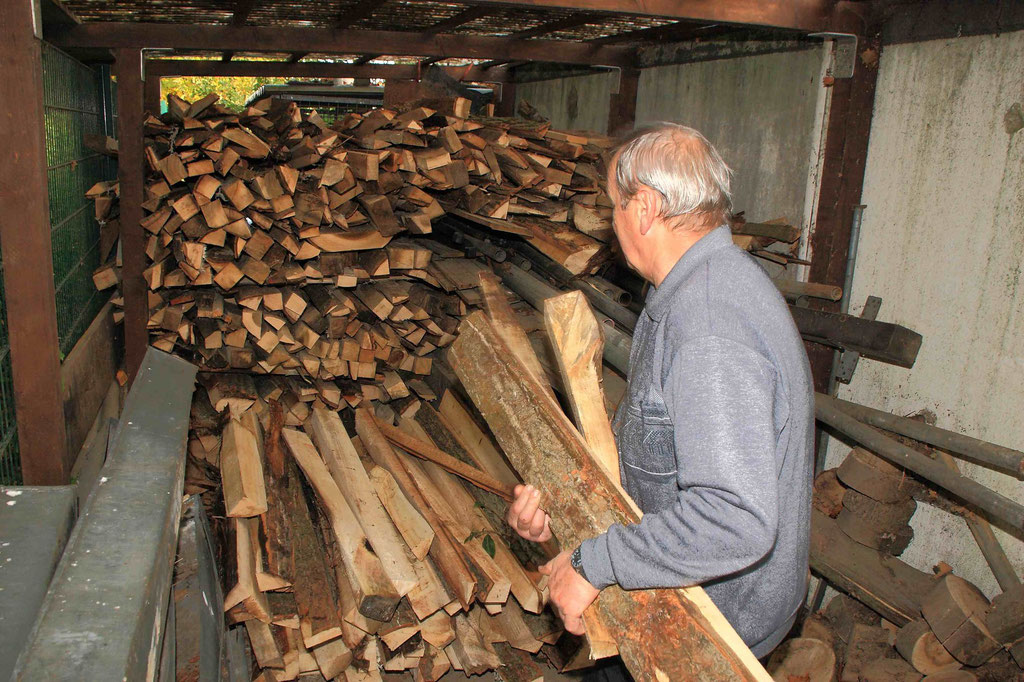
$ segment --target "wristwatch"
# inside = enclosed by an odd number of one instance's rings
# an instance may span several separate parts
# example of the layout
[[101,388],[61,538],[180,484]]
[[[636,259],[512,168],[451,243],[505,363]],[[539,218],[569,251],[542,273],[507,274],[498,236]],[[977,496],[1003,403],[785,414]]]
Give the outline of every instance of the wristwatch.
[[572,553],[570,557],[570,563],[573,569],[585,580],[589,582],[582,566],[582,561],[581,544]]

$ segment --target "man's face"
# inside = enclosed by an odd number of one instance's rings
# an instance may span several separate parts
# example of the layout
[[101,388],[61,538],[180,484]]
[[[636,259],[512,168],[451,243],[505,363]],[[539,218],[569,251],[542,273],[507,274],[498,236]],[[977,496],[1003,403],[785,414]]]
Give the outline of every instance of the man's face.
[[620,205],[620,197],[615,180],[615,173],[618,159],[613,159],[608,169],[608,188],[609,196],[613,203],[613,230],[618,240],[624,256],[630,267],[640,272],[638,266],[640,262],[639,237],[640,237],[636,214],[631,208],[633,201],[629,202],[625,208]]

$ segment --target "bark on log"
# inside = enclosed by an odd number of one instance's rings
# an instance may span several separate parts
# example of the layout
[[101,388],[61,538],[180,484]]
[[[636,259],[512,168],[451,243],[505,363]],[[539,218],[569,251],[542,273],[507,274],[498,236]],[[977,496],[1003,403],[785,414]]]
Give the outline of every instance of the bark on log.
[[[451,350],[452,365],[516,469],[542,491],[555,533],[566,547],[605,531],[613,523],[636,523],[642,514],[596,464],[565,415],[512,356],[480,311],[467,317]],[[708,680],[768,680],[768,675],[701,589],[625,591],[612,586],[601,595],[601,613],[616,637],[623,660],[637,680],[703,679]]]

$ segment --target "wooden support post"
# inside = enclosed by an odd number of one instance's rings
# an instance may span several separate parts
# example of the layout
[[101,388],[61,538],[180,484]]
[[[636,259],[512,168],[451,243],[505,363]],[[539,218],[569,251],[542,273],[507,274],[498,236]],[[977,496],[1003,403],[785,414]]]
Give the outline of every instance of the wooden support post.
[[610,96],[607,134],[613,136],[622,136],[629,133],[635,126],[636,105],[640,70],[635,68],[623,67],[620,72],[618,92]]
[[[833,85],[819,191],[817,215],[811,233],[811,260],[808,281],[829,285],[843,286],[854,207],[860,203],[873,109],[881,43],[876,36],[870,36],[864,43],[858,42],[858,53],[863,54],[873,51],[876,58],[872,64],[858,58],[853,78],[837,79]],[[827,392],[834,350],[818,344],[806,343],[816,391]],[[838,303],[815,300],[812,307],[838,312]]]
[[146,286],[142,274],[145,267],[145,246],[141,224],[144,180],[143,105],[142,57],[140,49],[123,48],[115,50],[117,78],[120,204],[120,234],[123,264],[122,273],[122,287],[125,313],[124,322],[126,370],[131,381],[137,373],[148,344],[147,321],[148,317]]
[[502,117],[514,117],[516,105],[516,84],[513,82],[505,82],[500,85],[500,100],[497,101],[496,112],[497,116]]
[[[503,343],[481,310],[463,319],[459,337],[450,348],[451,363],[513,465],[541,490],[545,507],[551,515],[552,531],[567,548],[606,530],[610,522],[636,523],[643,514],[594,462],[586,447],[555,401],[548,397]],[[604,622],[616,639],[622,659],[637,679],[768,680],[769,676],[701,588],[625,591],[615,585],[603,591],[597,603]],[[564,483],[566,474],[574,480],[569,486]]]
[[148,70],[144,74],[144,111],[159,116],[161,108],[161,80],[160,76],[149,73]]
[[7,37],[0,46],[0,114],[0,136],[7,154],[0,170],[0,217],[6,314],[13,376],[14,400],[23,479],[27,485],[58,485],[68,483],[70,467],[60,386],[60,356],[53,273],[44,128],[43,86],[39,18],[33,16],[33,2],[0,3],[0,22]]

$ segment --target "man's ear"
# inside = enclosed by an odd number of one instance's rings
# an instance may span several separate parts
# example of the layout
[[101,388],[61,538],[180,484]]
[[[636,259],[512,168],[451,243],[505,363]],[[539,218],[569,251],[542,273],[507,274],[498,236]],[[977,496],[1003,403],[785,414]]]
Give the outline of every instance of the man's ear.
[[638,222],[640,234],[645,236],[650,231],[661,212],[662,204],[662,199],[661,194],[651,188],[645,186],[640,188],[634,198],[638,205]]

